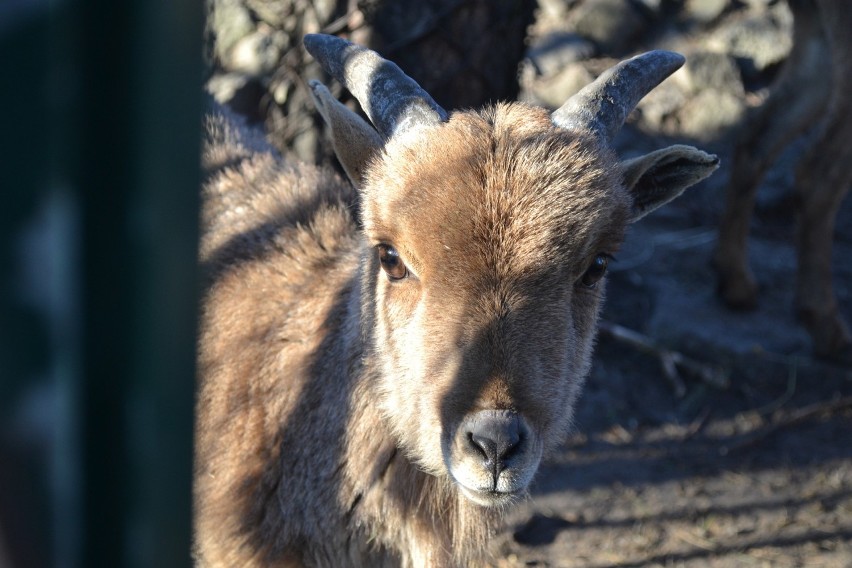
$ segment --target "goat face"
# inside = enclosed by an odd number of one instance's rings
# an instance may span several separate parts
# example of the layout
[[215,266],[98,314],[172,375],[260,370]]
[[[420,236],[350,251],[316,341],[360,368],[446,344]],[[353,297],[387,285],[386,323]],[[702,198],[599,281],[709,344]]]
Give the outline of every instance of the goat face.
[[667,201],[717,168],[716,158],[689,147],[676,146],[621,164],[607,145],[629,110],[609,103],[624,97],[629,107],[683,61],[676,54],[650,55],[665,62],[651,65],[653,78],[631,60],[582,92],[554,114],[521,104],[502,105],[480,112],[461,112],[450,117],[398,68],[369,51],[329,36],[306,37],[308,49],[355,94],[381,135],[335,101],[319,83],[311,84],[317,105],[331,128],[337,154],[353,182],[359,187],[364,234],[363,322],[384,412],[404,452],[426,472],[453,479],[464,495],[480,505],[501,505],[525,491],[546,451],[560,441],[571,420],[573,407],[588,369],[607,260],[619,245],[627,224]]
[[449,122],[415,136],[392,140],[369,172],[362,192],[364,225],[370,258],[369,285],[374,287],[374,356],[380,359],[384,410],[403,445],[426,471],[450,475],[473,501],[484,504],[499,503],[525,489],[536,470],[545,447],[552,446],[566,430],[573,404],[588,368],[596,316],[602,295],[604,262],[618,245],[629,215],[630,198],[622,186],[615,159],[589,136],[579,136],[553,126],[548,114],[539,109],[515,105],[453,116]]

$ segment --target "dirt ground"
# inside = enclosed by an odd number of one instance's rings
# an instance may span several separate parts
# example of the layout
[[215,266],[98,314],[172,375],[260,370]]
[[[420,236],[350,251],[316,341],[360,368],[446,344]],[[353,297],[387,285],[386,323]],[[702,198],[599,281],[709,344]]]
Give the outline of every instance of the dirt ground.
[[[510,515],[508,529],[497,539],[498,567],[533,566],[573,567],[634,566],[852,566],[852,368],[825,363],[810,356],[810,337],[794,319],[792,302],[795,256],[793,247],[794,219],[789,197],[793,166],[806,140],[791,148],[766,180],[749,244],[752,263],[763,290],[758,310],[741,314],[727,310],[715,296],[715,277],[709,265],[728,171],[724,167],[707,183],[634,226],[614,266],[608,289],[604,319],[647,334],[663,346],[720,369],[728,378],[728,387],[713,387],[686,375],[682,395],[664,376],[659,359],[606,336],[600,339],[594,367],[578,409],[575,434],[540,472],[529,500]],[[845,318],[852,320],[852,201],[847,198],[838,220],[834,256],[836,289]],[[624,144],[659,146],[669,141],[651,140],[628,131]],[[725,164],[731,162],[724,146],[716,149]]]

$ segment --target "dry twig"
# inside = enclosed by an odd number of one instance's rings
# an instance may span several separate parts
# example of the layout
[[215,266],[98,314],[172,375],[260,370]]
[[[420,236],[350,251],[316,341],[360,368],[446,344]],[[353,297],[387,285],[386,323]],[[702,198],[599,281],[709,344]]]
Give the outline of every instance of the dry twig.
[[824,415],[831,415],[846,410],[852,409],[852,395],[833,400],[818,402],[796,410],[785,416],[776,417],[768,424],[748,434],[745,438],[726,448],[727,451],[736,451],[752,447],[781,429],[791,427]]
[[681,353],[663,347],[651,337],[608,321],[602,320],[600,324],[599,333],[604,336],[629,345],[638,350],[655,356],[660,360],[664,376],[670,383],[677,397],[685,396],[686,388],[681,374],[695,378],[713,387],[723,389],[728,387],[729,383],[727,374],[723,369],[700,362],[685,356]]

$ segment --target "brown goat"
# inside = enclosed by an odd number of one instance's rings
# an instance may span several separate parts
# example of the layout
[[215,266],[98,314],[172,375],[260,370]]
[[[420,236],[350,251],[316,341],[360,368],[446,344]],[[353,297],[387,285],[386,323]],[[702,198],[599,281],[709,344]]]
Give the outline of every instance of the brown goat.
[[838,209],[852,182],[852,40],[852,14],[847,3],[839,0],[788,0],[794,16],[794,42],[792,52],[768,98],[750,119],[737,146],[714,261],[719,277],[719,294],[733,308],[751,308],[755,305],[758,285],[747,263],[746,242],[757,189],[765,173],[790,141],[815,124],[821,129],[817,140],[802,159],[798,167],[795,188],[799,207],[797,234],[798,270],[796,288],[797,313],[812,335],[815,354],[852,362],[852,336],[846,323],[840,316],[833,288],[831,264],[833,232]]
[[617,65],[554,113],[521,104],[502,104],[483,110],[447,114],[399,68],[370,51],[330,36],[307,36],[308,50],[357,97],[378,131],[332,98],[320,83],[310,85],[321,113],[329,124],[339,158],[357,189],[307,165],[288,163],[220,111],[208,119],[201,261],[208,277],[201,322],[195,492],[195,555],[199,566],[466,566],[481,561],[505,507],[524,495],[542,459],[568,432],[575,403],[588,369],[609,255],[617,249],[626,226],[716,170],[718,159],[688,146],[675,146],[619,164],[608,143],[640,98],[683,63],[678,54],[654,51]]

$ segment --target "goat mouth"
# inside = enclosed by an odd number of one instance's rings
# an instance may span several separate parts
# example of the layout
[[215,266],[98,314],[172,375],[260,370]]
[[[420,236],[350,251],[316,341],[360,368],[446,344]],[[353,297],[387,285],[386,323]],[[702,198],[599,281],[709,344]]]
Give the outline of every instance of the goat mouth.
[[485,507],[500,507],[509,505],[519,500],[524,493],[523,491],[503,492],[495,490],[479,490],[470,488],[458,483],[461,492],[467,499],[476,504]]

